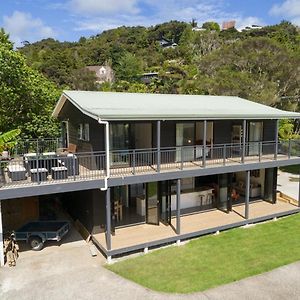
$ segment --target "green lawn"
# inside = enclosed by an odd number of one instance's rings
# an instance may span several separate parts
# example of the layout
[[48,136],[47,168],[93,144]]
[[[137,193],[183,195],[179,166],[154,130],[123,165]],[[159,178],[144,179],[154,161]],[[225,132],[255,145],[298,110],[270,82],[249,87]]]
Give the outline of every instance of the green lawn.
[[121,261],[112,265],[108,265],[107,268],[120,275],[153,290],[174,293],[189,293],[203,290],[265,272],[300,259],[300,214],[288,217],[247,228],[238,228],[223,232],[216,236],[210,235],[192,241],[181,247],[174,246],[152,252],[148,254]]
[[281,171],[291,173],[297,175],[299,175],[300,166],[298,165],[291,165],[289,166],[284,166],[279,168]]

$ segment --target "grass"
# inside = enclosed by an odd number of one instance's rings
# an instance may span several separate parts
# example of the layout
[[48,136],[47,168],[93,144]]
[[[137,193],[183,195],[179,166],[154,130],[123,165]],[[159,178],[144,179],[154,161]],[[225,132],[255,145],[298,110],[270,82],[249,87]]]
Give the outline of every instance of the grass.
[[279,168],[281,171],[286,172],[297,175],[299,175],[300,166],[298,165],[291,165],[289,166],[284,166]]
[[277,267],[291,263],[300,259],[300,213],[292,216],[280,219],[276,222],[272,221],[247,228],[238,228],[223,232],[215,236],[211,235],[199,238],[179,247],[170,247],[154,251],[148,254],[125,260],[107,266],[108,269],[128,279],[153,290],[172,293],[188,293],[200,291],[271,270]]

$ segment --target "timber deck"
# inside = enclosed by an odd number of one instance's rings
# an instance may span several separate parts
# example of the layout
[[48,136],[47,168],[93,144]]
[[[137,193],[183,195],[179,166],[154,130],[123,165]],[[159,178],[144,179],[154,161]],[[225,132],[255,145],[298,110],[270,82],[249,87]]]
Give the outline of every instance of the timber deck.
[[232,211],[228,213],[223,212],[218,209],[181,216],[180,220],[181,226],[180,236],[175,233],[176,222],[176,218],[172,218],[171,225],[167,226],[161,223],[157,226],[148,224],[142,224],[116,229],[115,234],[111,238],[112,248],[110,252],[106,245],[106,237],[105,233],[94,234],[93,238],[96,243],[102,250],[108,254],[112,253],[112,255],[120,253],[125,253],[130,251],[141,249],[155,245],[163,244],[169,241],[174,241],[191,237],[194,237],[224,229],[231,228],[257,222],[295,213],[300,211],[300,208],[292,204],[279,201],[275,204],[270,203],[262,200],[258,200],[254,202],[250,202],[249,213],[249,219],[245,220],[244,216],[245,208],[245,204],[234,205]]

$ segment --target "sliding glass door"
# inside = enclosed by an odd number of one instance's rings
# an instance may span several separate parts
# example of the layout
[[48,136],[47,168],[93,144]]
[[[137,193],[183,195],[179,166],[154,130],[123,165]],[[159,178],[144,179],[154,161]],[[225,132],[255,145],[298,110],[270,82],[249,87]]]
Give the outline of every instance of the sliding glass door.
[[[195,123],[177,123],[176,126],[176,147],[192,146],[194,145],[195,133]],[[176,152],[176,161],[181,161],[182,158],[185,161],[190,161],[194,160],[194,151],[193,147],[187,147],[185,148],[178,148]]]
[[113,123],[111,124],[110,125],[110,146],[112,150],[112,152],[110,156],[112,166],[122,165],[126,165],[130,163],[129,162],[128,150],[130,146],[129,135],[129,129],[130,127],[128,123]]
[[218,176],[219,186],[218,205],[218,209],[219,209],[225,212],[228,212],[229,208],[228,193],[228,178],[229,174],[221,174]]
[[249,122],[249,149],[248,155],[258,155],[259,153],[259,142],[263,141],[262,140],[263,134],[263,123],[261,122]]
[[164,182],[160,182],[160,187],[161,203],[160,207],[161,215],[161,220],[164,224],[169,225],[171,224],[171,181],[162,181]]
[[146,188],[146,223],[155,225],[159,225],[159,204],[158,187],[158,183],[156,182],[150,182],[152,183],[147,183]]

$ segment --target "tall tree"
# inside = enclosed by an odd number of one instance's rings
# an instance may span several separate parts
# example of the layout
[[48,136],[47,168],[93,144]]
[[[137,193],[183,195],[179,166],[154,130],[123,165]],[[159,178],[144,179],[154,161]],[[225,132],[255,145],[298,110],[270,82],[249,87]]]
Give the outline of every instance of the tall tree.
[[22,135],[28,137],[35,137],[39,136],[46,137],[59,134],[59,130],[58,123],[50,117],[55,104],[60,94],[60,92],[53,83],[37,72],[28,67],[22,54],[13,50],[12,45],[9,41],[7,36],[2,30],[0,33],[0,121],[0,131],[5,132],[17,128],[21,129]]

